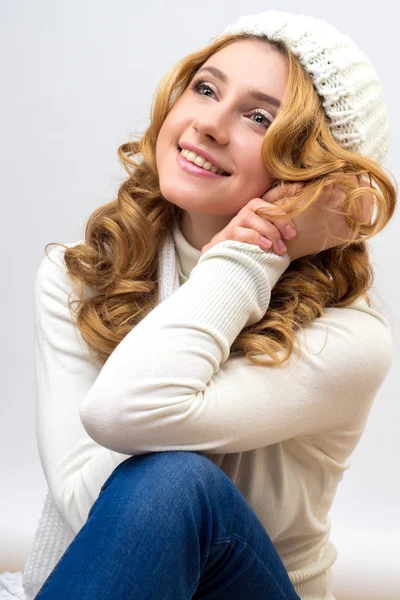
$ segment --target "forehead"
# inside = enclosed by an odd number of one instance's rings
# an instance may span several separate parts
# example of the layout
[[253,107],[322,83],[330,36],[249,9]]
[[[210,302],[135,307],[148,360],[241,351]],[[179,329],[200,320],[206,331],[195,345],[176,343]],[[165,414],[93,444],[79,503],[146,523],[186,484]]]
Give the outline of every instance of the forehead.
[[225,73],[227,78],[225,85],[238,86],[245,91],[256,88],[267,93],[273,92],[280,100],[283,96],[288,78],[288,66],[286,57],[266,42],[261,40],[240,40],[232,43],[219,50],[207,59],[201,68],[208,66],[215,66]]

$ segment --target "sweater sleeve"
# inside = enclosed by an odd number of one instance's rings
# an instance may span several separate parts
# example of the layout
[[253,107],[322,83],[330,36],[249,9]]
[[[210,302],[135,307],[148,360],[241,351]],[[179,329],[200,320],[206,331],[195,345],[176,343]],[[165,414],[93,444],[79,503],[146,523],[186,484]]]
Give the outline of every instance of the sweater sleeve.
[[44,474],[54,501],[64,522],[75,535],[86,521],[90,509],[100,492],[101,487],[118,464],[129,457],[99,445],[86,432],[79,417],[80,404],[96,380],[100,369],[92,360],[86,344],[73,323],[67,304],[69,295],[74,287],[60,259],[61,254],[57,246],[49,251],[50,260],[47,256],[42,260],[36,273],[34,288],[35,359],[36,383],[36,429],[39,454]]
[[80,414],[85,429],[95,441],[107,448],[126,453],[178,450],[205,451],[212,454],[247,451],[279,442],[302,434],[309,435],[339,428],[372,402],[391,365],[393,348],[388,325],[379,314],[358,304],[356,308],[328,308],[325,315],[304,327],[298,337],[302,352],[297,356],[297,348],[283,368],[269,368],[251,363],[241,352],[229,357],[230,346],[244,326],[258,322],[268,308],[272,288],[289,264],[288,254],[281,257],[252,245],[225,240],[204,253],[184,284],[133,328],[112,353],[81,405]]

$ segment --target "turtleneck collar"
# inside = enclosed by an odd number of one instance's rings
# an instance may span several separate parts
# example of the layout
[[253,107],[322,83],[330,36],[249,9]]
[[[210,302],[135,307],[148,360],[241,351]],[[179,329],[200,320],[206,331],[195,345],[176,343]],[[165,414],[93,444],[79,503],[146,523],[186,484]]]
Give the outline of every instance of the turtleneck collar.
[[201,255],[201,251],[191,246],[183,235],[179,225],[175,224],[172,229],[172,235],[176,251],[177,266],[179,275],[179,281],[181,286],[188,279],[192,270],[197,263]]

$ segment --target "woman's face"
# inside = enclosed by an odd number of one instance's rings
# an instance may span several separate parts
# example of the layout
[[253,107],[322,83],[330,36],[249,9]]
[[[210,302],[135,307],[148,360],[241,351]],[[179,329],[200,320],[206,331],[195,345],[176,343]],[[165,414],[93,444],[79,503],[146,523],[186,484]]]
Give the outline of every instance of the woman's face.
[[[253,198],[262,196],[272,184],[272,179],[266,171],[261,161],[261,148],[264,136],[270,123],[275,117],[285,92],[288,75],[287,61],[283,56],[265,42],[254,40],[240,40],[229,45],[212,55],[197,72],[189,85],[167,116],[160,130],[156,146],[156,160],[161,192],[166,199],[182,208],[191,215],[203,215],[202,225],[210,229],[212,219],[220,229],[246,204]],[[186,141],[209,153],[230,175],[210,178],[190,173],[177,163],[178,146]],[[251,91],[260,92],[270,97],[262,99],[250,96]],[[207,71],[207,67],[219,68],[224,80],[216,72]],[[193,84],[205,82],[194,90]]]

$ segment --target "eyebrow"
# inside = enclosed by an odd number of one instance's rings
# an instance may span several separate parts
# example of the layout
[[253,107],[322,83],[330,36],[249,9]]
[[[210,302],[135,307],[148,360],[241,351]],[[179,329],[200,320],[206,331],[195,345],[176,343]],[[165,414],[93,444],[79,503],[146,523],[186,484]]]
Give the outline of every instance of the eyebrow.
[[[258,90],[252,89],[248,91],[247,96],[260,101],[268,103],[278,108],[281,106],[280,101],[274,97],[264,93]],[[209,72],[219,79],[225,83],[227,83],[228,79],[227,75],[222,71],[218,68],[210,65],[210,66],[201,67],[197,72],[198,73],[205,71]]]

